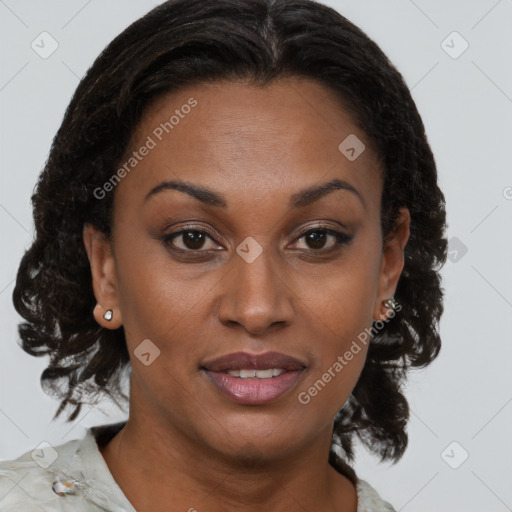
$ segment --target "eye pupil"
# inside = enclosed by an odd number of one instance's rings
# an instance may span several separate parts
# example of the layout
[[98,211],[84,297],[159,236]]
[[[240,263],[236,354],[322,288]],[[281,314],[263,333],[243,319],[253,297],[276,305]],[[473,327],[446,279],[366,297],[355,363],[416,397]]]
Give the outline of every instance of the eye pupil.
[[313,243],[312,249],[313,248],[318,249],[323,247],[325,244],[326,233],[321,231],[313,231],[308,234],[307,238],[308,244],[311,248],[311,243]]
[[[188,231],[183,233],[183,237],[184,243],[188,248],[194,250],[199,249],[203,246],[205,241],[205,237],[203,233],[196,231]],[[187,243],[191,241],[191,244]]]

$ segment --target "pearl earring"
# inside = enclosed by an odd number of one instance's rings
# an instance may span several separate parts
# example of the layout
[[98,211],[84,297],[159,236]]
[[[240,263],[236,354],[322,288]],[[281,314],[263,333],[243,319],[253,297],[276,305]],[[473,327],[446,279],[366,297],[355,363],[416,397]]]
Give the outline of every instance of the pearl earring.
[[113,317],[113,310],[109,309],[108,309],[103,316],[103,318],[107,321],[111,321]]

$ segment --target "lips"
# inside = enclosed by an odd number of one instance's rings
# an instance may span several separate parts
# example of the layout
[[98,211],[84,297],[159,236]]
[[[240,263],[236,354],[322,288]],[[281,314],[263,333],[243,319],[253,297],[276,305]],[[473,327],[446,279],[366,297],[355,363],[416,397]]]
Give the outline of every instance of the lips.
[[286,370],[286,371],[301,370],[307,366],[299,360],[281,353],[273,352],[269,352],[258,355],[241,352],[226,355],[203,364],[202,367],[211,372],[226,372],[232,370],[240,370],[244,369],[257,370],[265,370],[274,368]]
[[274,352],[269,352],[258,355],[241,352],[231,354],[206,362],[200,367],[214,387],[233,402],[240,404],[251,405],[264,404],[275,400],[289,391],[296,383],[306,367],[305,363],[285,354]]

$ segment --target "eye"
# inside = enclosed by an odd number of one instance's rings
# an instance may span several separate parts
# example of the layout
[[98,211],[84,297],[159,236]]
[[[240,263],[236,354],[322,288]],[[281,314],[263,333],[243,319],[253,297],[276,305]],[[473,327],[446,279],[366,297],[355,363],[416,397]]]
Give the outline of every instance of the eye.
[[[351,241],[352,237],[334,229],[320,226],[308,230],[295,240],[292,248],[297,249],[310,250],[314,252],[321,253],[333,251],[342,245],[346,245]],[[218,244],[210,234],[202,230],[189,228],[181,230],[177,232],[166,235],[162,238],[163,243],[176,251],[187,252],[205,252],[222,249],[224,248]],[[206,244],[210,240],[210,247]],[[304,239],[303,243],[299,242]]]
[[[187,229],[167,235],[163,238],[163,242],[175,249],[183,251],[197,251],[201,250],[205,251],[218,249],[220,247],[209,234],[204,231],[193,229]],[[210,248],[203,248],[207,240],[214,242]]]
[[[309,230],[296,239],[296,243],[294,248],[310,250],[320,252],[324,252],[335,249],[342,245],[346,245],[351,241],[352,237],[334,229],[325,227],[318,227]],[[306,245],[301,247],[298,242],[303,239]]]

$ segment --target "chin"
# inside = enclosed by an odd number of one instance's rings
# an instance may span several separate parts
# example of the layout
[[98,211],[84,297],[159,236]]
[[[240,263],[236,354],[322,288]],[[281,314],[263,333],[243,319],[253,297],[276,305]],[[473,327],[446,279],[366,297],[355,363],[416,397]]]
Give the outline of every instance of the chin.
[[220,432],[217,441],[210,439],[209,443],[212,448],[225,456],[230,458],[244,466],[253,467],[263,466],[272,462],[273,463],[294,453],[301,450],[301,446],[311,437],[303,433],[295,432],[290,429],[290,425],[296,425],[295,421],[291,423],[283,418],[280,422],[273,422],[262,429],[254,425],[250,428],[229,428]]

